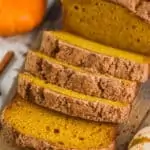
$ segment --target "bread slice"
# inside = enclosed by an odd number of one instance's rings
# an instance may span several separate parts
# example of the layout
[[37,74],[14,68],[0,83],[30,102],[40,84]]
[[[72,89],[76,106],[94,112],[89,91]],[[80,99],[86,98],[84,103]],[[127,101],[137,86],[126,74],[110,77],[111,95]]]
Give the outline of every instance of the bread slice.
[[55,112],[49,111],[22,99],[18,96],[16,96],[12,103],[4,109],[1,119],[2,127],[9,132],[9,137],[11,136],[13,141],[18,145],[27,148],[32,148],[38,150],[46,150],[50,149],[57,150],[82,150],[80,149],[89,150],[115,150],[116,126],[108,124],[100,124],[93,122],[89,122],[87,121],[69,117]]
[[56,31],[58,32],[44,32],[43,34],[43,38],[40,51],[48,55],[60,60],[67,62],[72,65],[81,67],[93,73],[98,73],[111,75],[120,78],[141,82],[145,82],[149,77],[149,64],[148,64],[150,60],[148,57],[116,49],[109,47],[93,42],[87,40],[69,33],[65,32],[60,32]]
[[98,74],[94,74],[86,72],[84,69],[70,65],[42,54],[42,53],[31,51],[29,51],[26,58],[25,66],[25,70],[45,81],[74,91],[88,95],[97,97],[104,98],[116,101],[120,101],[129,103],[133,102],[134,99],[137,93],[137,86],[138,88],[137,82],[120,79],[115,78],[111,76],[109,76]]
[[[127,51],[131,51],[142,54],[146,55],[150,55],[150,39],[149,41],[150,33],[150,19],[149,14],[150,6],[150,2],[146,0],[76,0],[72,1],[68,0],[62,0],[63,8],[63,24],[64,30],[68,31],[98,42],[117,48],[123,49]],[[133,11],[131,12],[127,9],[128,8]],[[112,1],[115,2],[116,3],[112,3]],[[121,6],[127,7],[125,8]]]
[[50,83],[46,84],[43,80],[39,80],[38,78],[26,73],[27,74],[21,74],[19,75],[18,84],[18,92],[21,96],[21,97],[25,99],[33,102],[41,106],[72,116],[80,117],[80,118],[101,122],[121,123],[127,120],[130,112],[130,105],[126,103],[116,102],[110,100],[104,99],[99,98],[86,95],[62,88]]

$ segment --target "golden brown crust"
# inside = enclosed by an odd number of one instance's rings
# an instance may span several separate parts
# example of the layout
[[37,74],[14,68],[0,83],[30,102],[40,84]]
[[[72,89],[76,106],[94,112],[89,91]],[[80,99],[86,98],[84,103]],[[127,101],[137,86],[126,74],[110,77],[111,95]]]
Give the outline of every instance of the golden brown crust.
[[51,32],[44,32],[42,41],[40,51],[50,56],[55,58],[66,62],[75,66],[78,66],[83,68],[90,72],[94,73],[98,73],[111,75],[115,77],[122,78],[128,80],[136,81],[140,82],[144,82],[148,80],[149,69],[149,65],[147,64],[141,64],[136,62],[130,61],[126,59],[109,56],[102,54],[95,53],[69,44],[56,38]]
[[[1,114],[1,119],[0,121],[2,125],[3,130],[4,130],[8,133],[5,136],[6,139],[11,139],[13,144],[17,144],[16,145],[21,147],[24,148],[29,148],[37,150],[78,150],[80,149],[72,148],[66,148],[61,145],[62,146],[49,142],[45,141],[41,139],[37,139],[36,137],[32,137],[28,135],[26,135],[20,132],[13,127],[13,125],[9,124],[5,119],[4,114],[6,109],[10,109],[8,108],[12,106],[10,105],[4,109],[2,115]],[[116,131],[114,127],[114,140],[110,145],[109,144],[107,148],[92,148],[87,150],[115,150],[116,148],[116,141],[115,143]]]
[[20,77],[18,81],[18,92],[21,96],[21,97],[25,99],[33,102],[39,105],[56,111],[72,116],[79,117],[84,119],[91,120],[99,122],[104,122],[121,123],[126,121],[127,120],[130,113],[130,105],[126,105],[122,107],[116,106],[115,106],[101,102],[102,101],[92,102],[86,101],[79,99],[74,98],[54,92],[49,89],[41,87],[32,83],[29,79],[23,78]]
[[59,86],[65,88],[78,92],[88,95],[103,98],[110,99],[108,100],[120,101],[130,103],[132,103],[137,93],[137,86],[138,86],[136,82],[131,82],[124,80],[117,79],[110,76],[100,75],[94,75],[90,73],[87,72],[77,71],[62,65],[54,63],[43,58],[39,56],[34,52],[33,51],[29,51],[27,56],[26,59],[25,66],[25,70],[45,81]]

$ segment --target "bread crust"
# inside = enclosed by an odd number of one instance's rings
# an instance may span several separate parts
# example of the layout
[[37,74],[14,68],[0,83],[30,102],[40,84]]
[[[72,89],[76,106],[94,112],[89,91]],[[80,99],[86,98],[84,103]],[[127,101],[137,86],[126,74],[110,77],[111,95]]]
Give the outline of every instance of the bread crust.
[[135,13],[136,12],[136,8],[139,4],[141,0],[106,0],[120,5],[121,5]]
[[40,51],[46,54],[47,55],[66,62],[75,66],[78,66],[83,68],[92,73],[99,73],[104,74],[111,75],[115,77],[122,78],[128,80],[134,81],[143,82],[147,81],[149,77],[149,65],[147,64],[143,64],[128,60],[123,58],[119,58],[96,53],[74,46],[63,41],[57,38],[50,32],[44,32],[43,35]]
[[150,10],[150,2],[146,0],[105,0],[107,1],[115,3],[115,4],[120,5],[126,8],[136,15],[137,16],[139,17],[148,23],[150,23],[150,18],[149,14]]
[[91,102],[84,100],[79,99],[60,94],[50,90],[51,89],[44,88],[32,83],[33,82],[28,79],[23,77],[20,77],[18,81],[18,92],[22,98],[33,102],[41,106],[72,116],[79,117],[84,119],[91,120],[99,122],[119,123],[121,123],[125,122],[128,118],[130,113],[130,105],[126,105],[122,107],[115,106],[98,101],[96,102]]
[[137,83],[133,81],[133,82],[118,79],[111,76],[99,75],[94,75],[90,73],[86,72],[78,71],[72,69],[65,66],[59,65],[61,64],[56,64],[43,58],[42,58],[32,51],[29,51],[26,58],[25,67],[25,71],[29,72],[32,74],[49,83],[55,84],[61,87],[69,89],[78,92],[88,95],[103,98],[110,99],[108,100],[120,101],[130,103],[132,103],[136,95],[138,87]]
[[[13,125],[9,124],[5,119],[4,114],[6,109],[10,109],[8,108],[11,107],[11,103],[10,105],[6,107],[3,111],[1,116],[0,121],[2,125],[2,130],[6,130],[4,131],[8,133],[5,136],[6,140],[11,139],[11,143],[15,144],[20,147],[25,148],[32,148],[36,150],[80,150],[82,149],[70,148],[66,148],[61,145],[62,146],[49,142],[45,141],[41,139],[35,138],[37,137],[32,137],[28,135],[23,134],[13,127]],[[86,150],[115,150],[116,148],[116,143],[115,138],[116,136],[114,135],[114,139],[110,145],[109,144],[107,148],[91,148]],[[116,131],[114,131],[114,134],[115,134]],[[113,129],[115,130],[115,128]]]

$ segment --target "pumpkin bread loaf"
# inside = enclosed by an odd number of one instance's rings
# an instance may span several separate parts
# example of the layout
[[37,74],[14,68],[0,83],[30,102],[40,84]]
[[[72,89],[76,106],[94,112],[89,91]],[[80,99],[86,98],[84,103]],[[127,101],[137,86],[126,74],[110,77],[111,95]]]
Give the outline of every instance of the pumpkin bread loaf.
[[117,48],[123,49],[127,51],[131,51],[142,54],[146,55],[150,55],[150,18],[149,14],[150,8],[150,2],[146,0],[72,0],[74,1],[68,0],[62,0],[63,10],[63,18],[64,30],[68,31],[98,42]]
[[128,80],[136,81],[141,82],[145,82],[149,77],[149,64],[148,66],[149,61],[150,61],[148,57],[116,49],[109,47],[93,42],[90,41],[66,32],[62,32],[56,31],[58,32],[44,32],[42,41],[40,51],[50,56],[68,63],[75,66],[78,66],[90,72],[95,73],[99,73],[104,74],[111,75],[115,77],[122,78]]
[[49,111],[22,99],[18,96],[17,96],[10,105],[5,108],[2,114],[1,120],[3,129],[7,130],[9,133],[9,137],[11,136],[12,140],[18,145],[25,148],[32,148],[38,150],[52,149],[55,150],[84,150],[115,150],[116,127],[113,125],[103,124],[99,124],[95,122],[90,122],[76,118],[72,118],[55,112]]
[[18,92],[22,98],[33,102],[41,106],[60,112],[68,115],[82,118],[99,122],[121,123],[127,120],[130,112],[130,105],[126,103],[116,102],[109,100],[90,96],[79,93],[63,88],[60,87],[50,83],[46,83],[42,80],[39,80],[38,78],[26,73],[19,75],[18,84]]
[[52,58],[53,57],[48,57],[45,55],[41,53],[32,51],[29,51],[26,58],[25,67],[25,71],[29,72],[34,75],[47,82],[58,85],[58,86],[62,87],[81,93],[92,96],[109,99],[109,100],[120,101],[131,103],[133,102],[137,93],[137,88],[138,86],[136,82],[115,78],[111,76],[109,76],[98,74],[93,74],[89,73],[78,67],[76,67]]

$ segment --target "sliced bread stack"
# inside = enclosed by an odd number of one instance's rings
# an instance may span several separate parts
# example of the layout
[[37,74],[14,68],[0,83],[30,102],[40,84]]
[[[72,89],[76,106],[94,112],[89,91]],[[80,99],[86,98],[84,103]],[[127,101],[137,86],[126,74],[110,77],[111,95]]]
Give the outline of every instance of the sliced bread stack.
[[[113,76],[117,76],[123,77],[121,69],[124,70],[121,67],[123,63],[123,59],[120,57],[108,56],[101,53],[107,51],[103,46],[72,35],[68,33],[62,32],[45,32],[41,46],[40,52],[29,51],[26,59],[25,68],[26,73],[19,75],[18,84],[18,93],[25,99],[33,102],[41,106],[60,112],[68,115],[90,120],[94,121],[112,123],[121,123],[127,120],[130,112],[131,104],[135,98],[138,90],[138,83],[135,81],[125,80],[131,77],[136,78],[136,80],[140,80],[142,78],[148,78],[148,67],[145,65],[124,59],[124,63],[129,63],[128,75],[131,73],[131,76],[125,76],[123,80],[112,76],[112,74],[116,74]],[[136,65],[142,68],[137,70],[142,73],[141,74],[139,78],[139,74],[135,74],[136,76],[132,76],[132,71],[131,65],[136,68]],[[101,57],[95,61],[95,66],[89,58],[91,55],[95,57]],[[112,65],[108,66],[105,64],[105,60],[112,61]],[[115,60],[120,58],[120,61],[116,61],[117,64],[113,66],[113,61],[111,60]],[[117,49],[115,54],[114,55],[118,55],[119,51]],[[107,67],[108,73],[104,72]],[[103,69],[100,69],[100,66],[103,66]],[[101,60],[102,56],[105,59]],[[99,70],[96,65],[96,64],[98,64]],[[128,54],[125,55],[129,58]],[[114,68],[118,66],[118,69]],[[102,51],[100,54],[99,50]],[[113,73],[110,70],[112,69]],[[146,74],[142,74],[143,72]],[[144,67],[140,66],[143,65]]]
[[127,52],[102,45],[82,38],[66,32],[54,31],[44,31],[40,51],[29,51],[26,58],[24,72],[19,74],[18,79],[18,94],[10,105],[5,108],[2,114],[1,120],[3,128],[8,131],[9,135],[14,142],[21,147],[32,148],[37,150],[52,149],[68,149],[87,150],[91,149],[98,150],[115,150],[116,128],[118,124],[125,122],[128,118],[131,110],[131,106],[138,92],[139,88],[141,82],[145,82],[149,76],[149,68],[148,64],[145,64],[146,57],[136,54]]
[[123,49],[127,51],[131,51],[142,54],[146,55],[150,55],[150,14],[149,16],[150,8],[150,0],[71,0],[62,0],[63,12],[63,22],[65,30],[69,31],[92,40],[117,48]]

